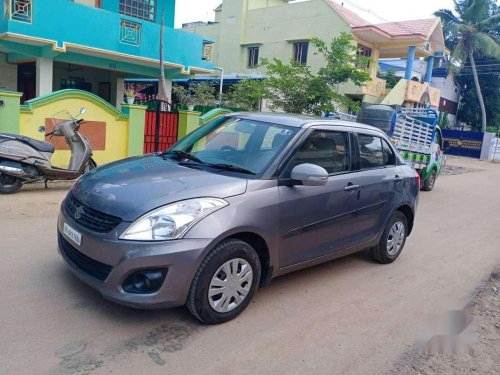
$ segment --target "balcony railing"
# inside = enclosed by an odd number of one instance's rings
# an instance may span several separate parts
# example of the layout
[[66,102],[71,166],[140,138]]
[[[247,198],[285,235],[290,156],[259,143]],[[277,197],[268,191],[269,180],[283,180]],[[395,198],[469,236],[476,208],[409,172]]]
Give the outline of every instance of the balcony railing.
[[427,93],[429,97],[429,101],[431,106],[435,107],[439,107],[440,95],[440,90],[431,86],[427,83],[422,83],[415,81],[408,80],[407,83],[405,95],[405,101],[417,103],[421,101],[424,94]]

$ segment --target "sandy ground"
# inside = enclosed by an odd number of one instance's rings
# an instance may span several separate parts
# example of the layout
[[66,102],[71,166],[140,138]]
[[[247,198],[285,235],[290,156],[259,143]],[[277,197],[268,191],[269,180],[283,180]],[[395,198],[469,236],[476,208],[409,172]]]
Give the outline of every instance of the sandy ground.
[[[478,292],[500,262],[500,165],[465,159],[449,159],[452,173],[440,177],[433,192],[422,193],[414,231],[408,240],[403,254],[394,264],[385,266],[374,263],[365,252],[279,278],[260,291],[249,308],[235,320],[224,325],[206,327],[191,318],[184,308],[158,311],[141,311],[119,306],[105,300],[70,274],[57,254],[55,226],[59,205],[67,191],[68,184],[53,184],[47,192],[42,186],[30,186],[14,196],[0,196],[0,286],[0,374],[264,374],[317,374],[458,373],[498,373],[498,324],[498,310],[490,310],[490,306],[498,306],[498,293]],[[451,360],[448,354],[415,352],[416,344],[435,316],[462,309],[476,295],[471,326],[480,334],[466,355],[476,352],[477,359]]]

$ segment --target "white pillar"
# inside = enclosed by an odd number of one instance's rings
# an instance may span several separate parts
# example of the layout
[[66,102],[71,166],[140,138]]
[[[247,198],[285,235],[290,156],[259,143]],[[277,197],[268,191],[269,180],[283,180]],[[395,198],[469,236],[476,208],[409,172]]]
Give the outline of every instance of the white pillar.
[[116,82],[116,97],[115,106],[119,109],[121,109],[121,105],[124,101],[125,88],[124,85],[124,79],[120,77],[117,77]]
[[39,97],[53,92],[53,60],[49,58],[36,58],[36,96]]

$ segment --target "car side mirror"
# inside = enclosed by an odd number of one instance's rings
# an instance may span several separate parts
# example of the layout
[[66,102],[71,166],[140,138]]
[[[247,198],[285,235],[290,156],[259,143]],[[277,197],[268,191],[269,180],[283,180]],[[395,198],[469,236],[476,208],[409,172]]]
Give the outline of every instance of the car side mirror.
[[323,186],[327,184],[328,180],[328,172],[323,168],[317,165],[308,163],[304,163],[296,166],[292,169],[291,174],[291,179],[296,181],[300,181],[305,186]]

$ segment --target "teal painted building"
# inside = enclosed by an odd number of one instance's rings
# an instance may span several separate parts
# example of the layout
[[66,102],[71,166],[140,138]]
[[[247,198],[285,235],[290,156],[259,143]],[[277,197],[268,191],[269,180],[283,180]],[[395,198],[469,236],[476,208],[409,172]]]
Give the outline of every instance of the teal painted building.
[[203,37],[174,28],[175,0],[52,0],[48,1],[26,0],[0,0],[0,89],[23,92],[23,101],[61,89],[74,88],[85,90],[98,95],[114,105],[120,106],[123,99],[125,77],[158,77],[160,73],[159,64],[159,47],[162,13],[164,16],[164,68],[169,84],[172,79],[185,77],[194,74],[211,72],[213,67],[210,51],[213,42]]

